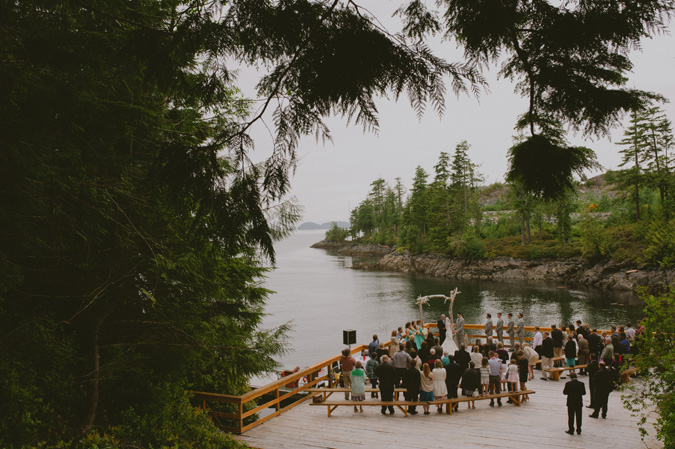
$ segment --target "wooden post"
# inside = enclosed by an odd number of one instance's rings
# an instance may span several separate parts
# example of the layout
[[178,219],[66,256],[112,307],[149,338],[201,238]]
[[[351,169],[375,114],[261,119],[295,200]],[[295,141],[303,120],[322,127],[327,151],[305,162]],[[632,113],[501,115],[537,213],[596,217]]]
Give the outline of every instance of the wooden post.
[[[279,397],[279,388],[276,388],[275,391],[275,397],[278,401]],[[278,412],[280,409],[280,402],[276,402],[275,407],[276,411]]]
[[243,425],[243,401],[240,397],[238,403],[238,432],[236,433],[240,434],[242,433]]

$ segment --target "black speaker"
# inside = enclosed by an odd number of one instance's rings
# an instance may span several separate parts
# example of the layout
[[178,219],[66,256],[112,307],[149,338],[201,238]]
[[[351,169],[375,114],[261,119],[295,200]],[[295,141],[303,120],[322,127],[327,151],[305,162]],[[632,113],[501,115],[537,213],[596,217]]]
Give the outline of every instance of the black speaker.
[[356,330],[343,330],[343,344],[348,345],[356,344]]

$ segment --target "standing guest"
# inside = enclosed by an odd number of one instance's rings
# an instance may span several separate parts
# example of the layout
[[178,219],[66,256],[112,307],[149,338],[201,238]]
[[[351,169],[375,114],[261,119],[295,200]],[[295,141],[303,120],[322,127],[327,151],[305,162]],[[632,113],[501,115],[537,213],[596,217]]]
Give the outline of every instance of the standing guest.
[[522,313],[518,313],[518,319],[516,323],[516,333],[518,337],[521,348],[524,344],[524,326],[523,313],[521,312]]
[[610,336],[605,339],[605,346],[601,354],[601,358],[604,363],[608,365],[612,363],[614,359],[614,348],[612,344]]
[[507,386],[508,364],[508,360],[503,360],[499,357],[498,353],[497,356],[502,364],[501,366],[500,373],[501,388],[503,392],[507,391]]
[[[569,367],[574,368],[576,364],[577,346],[573,338],[569,338],[564,348],[564,352],[566,361],[566,366]],[[572,370],[570,371],[573,373],[576,371]]]
[[428,402],[434,400],[433,393],[434,387],[434,383],[430,368],[428,363],[424,363],[422,372],[420,380],[420,401],[424,402],[423,408],[424,412],[424,415],[430,415]]
[[588,408],[595,408],[594,398],[595,380],[595,375],[599,370],[598,354],[591,353],[590,356],[591,361],[587,369],[587,372],[589,376],[589,380],[590,402]]
[[480,367],[482,363],[482,361],[484,357],[480,351],[478,350],[480,349],[478,345],[474,345],[471,352],[470,356],[470,360],[473,361],[476,367]]
[[610,329],[610,337],[612,338],[616,336],[617,337],[618,337],[618,333],[617,328],[616,326],[611,326]]
[[626,355],[627,357],[631,352],[631,345],[627,338],[627,336],[625,332],[621,333],[620,334],[620,342],[622,349],[622,354]]
[[[421,379],[420,371],[417,369],[415,361],[411,360],[405,373],[403,385],[406,390],[404,397],[407,402],[416,402],[420,391]],[[415,405],[408,405],[408,413],[415,415],[418,413]]]
[[377,351],[379,347],[380,342],[377,334],[373,334],[373,340],[369,343],[368,347],[369,353],[369,357],[373,358],[373,356]]
[[553,363],[554,351],[553,340],[550,336],[548,332],[544,332],[543,336],[542,347],[542,380],[548,380],[548,374],[549,370],[553,368]]
[[461,312],[457,312],[457,320],[455,324],[454,330],[454,334],[456,337],[456,345],[460,348],[466,344],[465,339],[465,332],[464,325],[465,321]]
[[[528,361],[523,351],[519,350],[516,354],[518,368],[519,372],[520,390],[523,391],[527,390],[526,383],[528,380]],[[529,395],[523,395],[523,402],[529,399]]]
[[403,377],[408,366],[412,358],[405,350],[404,345],[400,343],[399,347],[399,351],[396,352],[392,358],[392,363],[395,369],[396,373],[396,380],[395,385],[398,386],[402,383]]
[[429,356],[426,362],[432,367],[435,366],[435,362],[438,358],[436,354],[436,351],[433,347],[429,352]]
[[[351,397],[352,401],[365,401],[365,392],[366,376],[364,371],[362,367],[361,361],[356,361],[354,368],[350,373],[351,381]],[[354,408],[354,412],[358,411],[363,412],[363,409],[361,405],[359,405],[360,410],[357,410],[357,406],[355,404]]]
[[[389,361],[389,356],[384,355],[381,362],[377,367],[375,371],[379,381],[381,397],[381,401],[393,401],[396,378],[396,371],[393,365]],[[395,413],[393,405],[385,406],[384,404],[381,409],[381,414],[386,414],[387,407],[391,415]]]
[[599,346],[600,348],[601,337],[597,333],[597,329],[593,329],[589,334],[587,338],[589,347],[589,354],[594,354],[598,356],[600,352]]
[[534,380],[534,368],[539,360],[539,356],[535,350],[531,348],[529,344],[524,344],[522,350],[528,362],[528,380]]
[[502,344],[502,346],[504,342],[503,337],[504,328],[503,330],[504,324],[504,322],[502,318],[502,313],[498,311],[497,316],[497,320],[495,326],[497,338],[498,342]]
[[[554,358],[562,357],[563,353],[563,338],[564,338],[562,330],[558,329],[556,325],[552,323],[551,337],[553,341],[554,354]],[[559,362],[556,361],[556,366],[560,366]]]
[[497,344],[494,341],[492,337],[488,337],[487,340],[485,347],[485,349],[489,354],[489,350],[490,351],[496,352],[497,348]]
[[[448,359],[448,363],[445,367],[447,376],[446,377],[446,385],[448,392],[448,398],[458,398],[458,386],[463,372],[460,366],[455,361],[453,355],[449,355]],[[455,404],[454,409],[456,412],[458,409],[458,404]]]
[[468,369],[470,361],[471,361],[471,357],[468,351],[467,352],[463,343],[456,352],[455,350],[455,362],[460,366],[462,374]]
[[437,327],[439,331],[439,341],[441,345],[444,341],[446,337],[446,331],[445,316],[443,313],[440,318],[437,322]]
[[425,340],[427,343],[429,349],[433,348],[436,344],[433,333],[432,332],[428,332],[428,334]]
[[421,347],[418,352],[418,356],[422,361],[423,363],[427,361],[429,357],[429,349],[428,344],[425,340],[421,343]]
[[509,355],[507,351],[506,351],[503,346],[503,342],[502,344],[501,342],[497,344],[497,353],[499,358],[505,363],[507,363],[509,359]]
[[493,334],[493,324],[492,317],[490,313],[489,312],[486,316],[487,320],[484,327],[486,337],[491,337]]
[[[379,356],[376,351],[371,358],[370,358],[366,364],[366,373],[371,383],[372,388],[375,389],[377,388],[378,380],[377,376],[374,371],[379,364]],[[372,391],[370,397],[373,398],[377,398],[379,394],[375,391]]]
[[[590,362],[590,357],[589,344],[587,339],[583,336],[580,333],[577,337],[578,355],[578,365],[588,365]],[[580,374],[585,374],[587,369],[582,368],[580,370]]]
[[487,357],[483,357],[479,370],[481,374],[481,396],[487,396],[490,380],[490,369]]
[[514,351],[511,355],[511,359],[515,359],[517,358],[517,354],[521,349],[520,344],[517,342],[516,342],[513,349]]
[[416,324],[415,329],[414,341],[418,351],[420,350],[422,342],[424,341],[423,326],[421,320],[418,320]]
[[[516,360],[512,359],[509,363],[508,367],[508,371],[507,378],[508,388],[510,392],[514,392],[518,391],[518,384],[519,380],[518,371],[518,366]],[[512,403],[511,398],[506,402]]]
[[585,385],[577,379],[577,374],[573,372],[569,375],[570,379],[565,385],[563,392],[564,395],[567,395],[568,421],[568,429],[565,433],[573,435],[574,433],[575,416],[576,418],[576,430],[577,434],[581,434],[583,401],[583,397],[586,393]]
[[602,412],[602,419],[606,418],[608,405],[608,397],[613,388],[612,373],[606,368],[606,364],[604,362],[600,362],[598,371],[594,377],[594,388],[595,388],[593,397],[594,407],[594,412],[589,416],[593,418],[598,418],[599,413]]
[[[434,368],[432,372],[432,376],[434,383],[433,393],[434,395],[434,400],[439,400],[446,399],[448,393],[446,383],[447,374],[445,369],[443,367],[441,360],[436,360]],[[438,412],[442,412],[442,404],[439,404],[437,408]]]
[[[501,387],[501,369],[502,363],[494,351],[489,352],[490,358],[488,362],[489,366],[489,394],[496,394],[500,393]],[[497,398],[498,407],[502,407],[501,398]],[[494,399],[491,399],[490,406],[494,408]]]
[[[341,377],[343,381],[344,388],[351,389],[351,372],[354,368],[356,360],[351,357],[349,349],[345,348],[342,352],[342,355],[340,359],[341,373]],[[345,392],[345,400],[349,400],[349,392]]]
[[399,343],[404,342],[404,338],[405,334],[403,328],[404,327],[398,327],[397,332],[397,338],[399,342]]
[[[480,388],[480,372],[475,366],[474,362],[472,361],[467,369],[463,374],[462,377],[461,387],[463,395],[467,397],[473,397],[475,392]],[[468,407],[470,410],[471,408],[475,409],[475,401],[467,401]]]
[[435,351],[436,357],[437,359],[441,359],[443,355],[444,351],[442,347],[439,343],[439,339],[436,337],[434,337],[434,343],[433,348]]
[[507,325],[507,334],[509,335],[510,343],[510,351],[513,352],[514,350],[514,346],[515,328],[512,313],[508,313],[507,316],[508,320]]
[[578,339],[578,335],[582,335],[585,338],[587,338],[588,334],[585,327],[583,325],[581,320],[577,320],[576,323],[577,333],[577,337]]
[[398,349],[399,347],[400,342],[397,336],[398,334],[396,330],[392,330],[389,348],[389,357],[392,357]]
[[533,339],[532,347],[537,353],[541,357],[542,351],[541,353],[542,349],[543,336],[538,326],[535,326],[535,333]]
[[635,334],[636,332],[631,323],[627,323],[625,331],[627,337],[629,341],[633,341],[635,338]]

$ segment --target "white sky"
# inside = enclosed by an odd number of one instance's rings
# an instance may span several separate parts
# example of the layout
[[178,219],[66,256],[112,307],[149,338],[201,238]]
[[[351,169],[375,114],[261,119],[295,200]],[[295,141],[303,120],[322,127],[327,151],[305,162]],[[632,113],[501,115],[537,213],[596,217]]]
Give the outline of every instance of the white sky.
[[[415,168],[420,164],[431,176],[441,150],[452,154],[457,143],[465,139],[471,146],[469,154],[474,163],[480,164],[487,183],[502,181],[507,167],[506,153],[512,144],[513,130],[517,117],[527,109],[527,101],[514,93],[514,85],[511,81],[496,78],[497,68],[483,75],[488,79],[490,92],[484,92],[479,99],[463,96],[458,99],[450,92],[446,98],[446,112],[441,118],[430,109],[420,121],[404,95],[397,102],[387,99],[376,100],[379,111],[380,128],[378,134],[363,131],[361,126],[347,125],[345,118],[331,118],[327,121],[334,141],[323,144],[311,138],[303,139],[298,152],[300,162],[292,182],[291,196],[295,196],[305,209],[302,221],[311,221],[319,223],[337,220],[348,220],[350,210],[364,200],[374,179],[383,178],[392,186],[396,177],[400,177],[408,190],[411,186]],[[633,88],[656,92],[675,102],[675,38],[670,34],[643,41],[642,51],[630,54],[635,67],[628,85]],[[601,164],[607,169],[616,169],[620,161],[616,142],[622,138],[623,129],[614,130],[611,141],[607,138],[593,141],[569,134],[568,139],[572,144],[588,146],[595,151]],[[371,10],[391,33],[398,31],[398,20],[389,17],[401,1],[366,0],[359,3],[370,6]],[[461,61],[462,52],[449,42],[437,42],[432,45],[436,55],[451,61]],[[261,123],[251,132],[256,142],[256,152],[263,152],[273,143],[269,131]],[[670,103],[663,105],[670,120],[675,122],[675,104]],[[239,82],[254,81],[255,77],[244,70]]]

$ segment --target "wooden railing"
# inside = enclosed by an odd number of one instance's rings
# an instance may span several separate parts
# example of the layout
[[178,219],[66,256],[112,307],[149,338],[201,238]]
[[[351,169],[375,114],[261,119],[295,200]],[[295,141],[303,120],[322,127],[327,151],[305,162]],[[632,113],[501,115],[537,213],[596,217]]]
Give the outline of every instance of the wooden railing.
[[[218,427],[225,431],[241,434],[287,411],[311,398],[313,394],[298,395],[322,382],[326,382],[329,387],[333,387],[334,379],[330,374],[332,364],[340,360],[341,354],[284,377],[263,387],[258,388],[239,396],[204,392],[192,391],[194,401],[199,403],[199,408],[207,411]],[[274,411],[257,420],[255,415],[261,411],[274,406]],[[474,324],[465,324],[465,330],[484,330],[484,325]],[[368,345],[358,345],[351,349],[351,354],[356,354],[368,349]],[[228,407],[232,410],[227,412],[217,410],[218,406],[211,403],[224,404],[232,404]],[[485,338],[484,334],[467,334],[470,343],[477,338]],[[436,323],[428,323],[424,326],[435,335]],[[273,398],[261,403],[262,397],[273,392]],[[531,326],[525,326],[525,332],[533,333],[535,328]],[[540,327],[540,331],[551,331],[551,328]],[[299,381],[303,378],[307,380],[300,386]],[[525,340],[531,341],[533,337],[525,337]],[[508,335],[504,333],[505,340],[508,341]],[[282,401],[292,400],[282,405]],[[383,343],[388,346],[389,342]]]
[[[333,387],[332,380],[329,376],[332,364],[340,359],[341,355],[323,361],[284,377],[263,387],[255,389],[240,396],[192,391],[194,401],[199,401],[199,407],[208,411],[217,426],[226,431],[241,434],[271,419],[311,398],[310,394],[298,397],[282,406],[282,402],[292,398],[308,389],[313,387],[322,382],[326,382],[329,387]],[[209,406],[211,402],[232,404],[237,412],[231,413],[218,411]],[[261,411],[274,406],[275,411],[264,417],[247,423],[247,418],[254,419],[254,415]],[[358,345],[351,350],[351,354],[361,353],[364,349],[368,349],[367,345]],[[273,399],[260,403],[261,397],[273,392]],[[306,377],[306,382],[299,386],[298,381]],[[297,385],[293,388],[288,388],[287,385]],[[325,369],[325,373],[320,373]],[[228,422],[223,423],[223,419]]]

